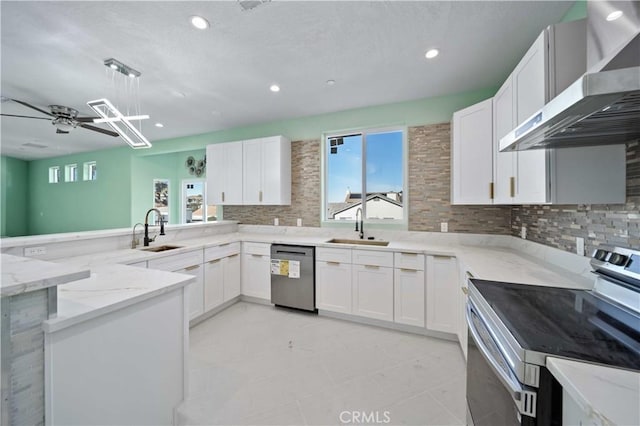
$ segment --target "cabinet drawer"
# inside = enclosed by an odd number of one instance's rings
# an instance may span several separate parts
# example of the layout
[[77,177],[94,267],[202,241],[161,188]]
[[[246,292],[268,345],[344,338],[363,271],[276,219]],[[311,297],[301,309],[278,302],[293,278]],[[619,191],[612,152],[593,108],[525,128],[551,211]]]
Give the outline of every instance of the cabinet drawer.
[[191,252],[178,254],[177,255],[167,256],[158,259],[148,260],[148,268],[167,271],[176,271],[196,265],[201,265],[203,262],[203,250],[199,249]]
[[404,252],[395,252],[394,255],[394,264],[395,268],[417,270],[424,270],[425,266],[425,258],[423,254]]
[[365,265],[378,266],[389,267],[393,267],[393,253],[391,252],[374,251],[368,250],[362,250],[354,249],[352,253],[352,260],[353,264]]
[[222,244],[214,247],[209,247],[204,249],[204,262],[209,262],[207,261],[223,258],[240,252],[240,242],[235,242],[233,243]]
[[332,248],[316,247],[316,260],[320,261],[335,262],[350,264],[352,260],[352,256],[351,249],[341,248]]
[[248,254],[265,255],[270,256],[270,250],[271,244],[261,243],[244,242],[242,246],[243,253]]
[[147,261],[142,261],[140,262],[130,263],[126,265],[131,266],[143,268],[147,268]]

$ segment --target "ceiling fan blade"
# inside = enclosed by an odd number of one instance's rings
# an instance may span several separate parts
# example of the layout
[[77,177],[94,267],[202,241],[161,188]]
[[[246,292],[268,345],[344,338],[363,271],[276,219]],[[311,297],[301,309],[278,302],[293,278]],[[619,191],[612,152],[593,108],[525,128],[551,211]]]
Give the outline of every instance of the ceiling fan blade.
[[108,130],[85,124],[80,124],[79,127],[98,132],[115,137],[117,137],[120,135],[116,132],[115,132]]
[[34,106],[29,104],[25,102],[14,99],[12,99],[13,101],[22,105],[40,112],[44,114],[50,116],[54,116],[51,113]]
[[22,115],[6,114],[0,114],[2,116],[16,117],[23,118],[28,118],[37,119],[46,120],[50,121],[51,119],[50,118],[40,117],[26,116]]
[[56,133],[59,134],[67,134],[70,132],[68,131],[63,131],[59,129],[56,129]]
[[76,117],[74,120],[81,123],[93,123],[95,119],[99,119],[101,117]]

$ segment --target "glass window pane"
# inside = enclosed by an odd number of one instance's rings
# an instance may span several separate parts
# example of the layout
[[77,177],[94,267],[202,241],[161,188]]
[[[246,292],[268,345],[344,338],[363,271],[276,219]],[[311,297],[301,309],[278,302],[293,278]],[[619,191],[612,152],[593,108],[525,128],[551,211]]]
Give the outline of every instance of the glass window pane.
[[354,220],[357,209],[361,205],[362,179],[362,135],[357,135],[346,137],[330,137],[326,139],[327,164],[326,187],[326,204],[327,212],[326,219],[331,220]]
[[49,183],[58,183],[60,179],[60,171],[59,167],[55,166],[56,167],[50,167],[49,170]]
[[366,135],[366,189],[367,193],[366,204],[366,218],[403,220],[403,135],[401,131],[391,131],[393,132],[371,133]]

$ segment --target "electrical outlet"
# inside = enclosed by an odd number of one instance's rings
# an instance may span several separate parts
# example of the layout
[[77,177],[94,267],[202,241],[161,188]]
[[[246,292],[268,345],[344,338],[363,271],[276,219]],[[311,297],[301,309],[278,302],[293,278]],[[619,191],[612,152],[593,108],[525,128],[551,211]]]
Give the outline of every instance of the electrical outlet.
[[42,246],[38,247],[28,247],[24,249],[24,256],[40,256],[46,254],[46,247]]
[[526,226],[522,226],[520,235],[522,239],[526,239],[527,235],[527,230]]
[[302,226],[302,220],[301,218],[297,218],[297,226],[300,227]]
[[448,232],[448,223],[446,222],[441,222],[440,227],[441,228],[441,232],[445,233]]
[[579,255],[584,256],[585,253],[584,238],[580,237],[576,237],[576,253]]
[[274,226],[279,226],[279,218],[274,218]]

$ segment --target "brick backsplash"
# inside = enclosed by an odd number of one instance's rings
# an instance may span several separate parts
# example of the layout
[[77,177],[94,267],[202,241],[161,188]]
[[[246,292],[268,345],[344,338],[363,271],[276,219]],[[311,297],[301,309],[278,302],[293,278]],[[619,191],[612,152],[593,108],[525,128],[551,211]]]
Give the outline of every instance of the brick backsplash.
[[297,218],[301,218],[303,226],[320,227],[321,192],[320,151],[320,140],[306,140],[291,142],[292,180],[292,201],[290,206],[223,206],[223,219],[236,220],[244,224],[259,225],[273,225],[274,218],[278,218],[280,226],[296,226]]
[[[588,254],[596,246],[602,244],[613,244],[640,249],[640,143],[636,141],[627,143],[627,203],[620,205],[534,205],[512,206],[459,206],[450,204],[450,123],[442,123],[408,128],[409,154],[409,230],[439,232],[441,222],[448,222],[449,232],[507,234],[519,236],[522,225],[527,226],[527,239],[538,243],[575,253],[575,237],[583,237]],[[321,149],[320,140],[292,141],[292,206],[225,206],[224,211],[225,219],[237,220],[244,224],[261,225],[271,225],[277,216],[282,226],[295,226],[297,218],[302,218],[303,226],[320,227],[321,179],[320,161]]]
[[597,245],[608,244],[640,249],[640,141],[627,142],[627,174],[626,203],[618,205],[550,205],[540,206],[532,205],[514,206],[512,210],[512,235],[518,236],[523,225],[527,227],[527,239],[550,246],[571,252],[575,252],[576,246],[575,237],[584,237],[588,256]]
[[450,205],[451,143],[449,122],[432,125],[408,128],[409,150],[409,230],[439,232],[441,222],[448,222],[449,232],[460,232],[506,234],[510,234],[511,206],[482,206]]
[[[510,234],[510,207],[476,206],[451,206],[449,202],[450,184],[450,123],[443,123],[426,126],[412,127],[408,129],[409,152],[409,230],[418,231],[439,231],[441,222],[445,221],[449,223],[449,232],[497,233],[502,234]],[[302,218],[303,226],[320,227],[321,195],[321,174],[320,165],[321,145],[320,140],[292,141],[292,206],[224,206],[224,218],[254,225],[272,225],[274,218],[278,217],[281,226],[296,226],[296,218]]]

